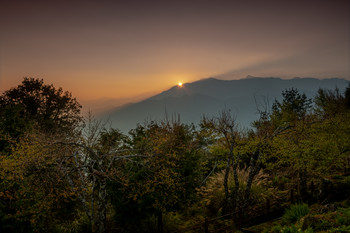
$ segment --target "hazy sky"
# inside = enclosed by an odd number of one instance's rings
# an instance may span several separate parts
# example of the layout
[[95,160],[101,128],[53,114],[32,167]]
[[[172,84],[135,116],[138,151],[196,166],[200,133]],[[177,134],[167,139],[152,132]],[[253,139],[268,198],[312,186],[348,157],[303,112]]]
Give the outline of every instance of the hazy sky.
[[47,82],[70,91],[80,99],[91,99],[104,97],[119,98],[162,91],[179,82],[190,82],[212,76],[228,79],[242,78],[248,75],[290,77],[296,76],[331,77],[350,78],[350,0],[294,0],[276,1],[262,0],[222,1],[218,0],[182,1],[154,1],[150,0],[138,1],[96,1],[83,0],[79,1],[0,0],[0,93],[9,88],[18,85],[25,76],[30,77],[42,78]]

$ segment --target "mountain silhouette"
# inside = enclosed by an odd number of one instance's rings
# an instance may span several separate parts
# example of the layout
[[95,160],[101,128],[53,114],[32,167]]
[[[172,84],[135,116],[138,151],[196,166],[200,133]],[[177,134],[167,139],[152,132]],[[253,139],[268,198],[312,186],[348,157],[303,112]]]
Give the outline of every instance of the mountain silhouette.
[[181,122],[198,124],[203,115],[210,116],[217,116],[220,111],[225,110],[229,110],[236,116],[236,121],[241,128],[249,127],[252,122],[258,118],[258,109],[263,109],[271,106],[275,99],[281,99],[281,95],[282,91],[288,88],[297,88],[301,93],[305,93],[309,98],[313,98],[319,88],[331,89],[338,88],[343,92],[348,84],[348,80],[336,78],[325,79],[305,78],[296,78],[285,80],[285,79],[269,77],[260,78],[260,77],[247,76],[247,78],[236,80],[221,80],[213,78],[209,78],[190,83],[183,84],[182,87],[174,86],[167,90],[161,93],[139,102],[125,105],[111,110],[101,115],[102,118],[111,121],[111,126],[127,132],[131,129],[135,128],[138,123],[142,124],[146,121],[153,121],[162,120],[166,118],[180,117]]

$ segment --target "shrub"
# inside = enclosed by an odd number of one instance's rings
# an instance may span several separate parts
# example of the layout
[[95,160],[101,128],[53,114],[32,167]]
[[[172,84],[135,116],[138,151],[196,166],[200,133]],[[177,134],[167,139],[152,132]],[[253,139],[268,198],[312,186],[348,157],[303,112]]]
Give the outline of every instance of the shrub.
[[299,204],[295,204],[285,211],[285,213],[282,218],[284,222],[288,224],[297,222],[301,218],[307,214],[309,213],[309,208],[307,204],[301,203]]
[[292,225],[293,226],[287,226],[283,228],[282,228],[280,232],[283,233],[295,233],[299,232],[296,226]]
[[271,233],[280,233],[282,231],[283,227],[280,225],[275,225],[273,228],[272,226]]
[[326,232],[333,233],[344,233],[342,232],[346,233],[350,232],[350,226],[339,226],[341,227],[333,228],[330,229]]
[[350,208],[345,208],[347,209],[341,209],[339,210],[337,215],[336,218],[338,224],[343,225],[350,225]]
[[287,226],[282,227],[281,225],[277,225],[273,227],[270,232],[273,233],[312,233],[314,232],[312,228],[309,228],[304,231],[294,225],[288,226]]

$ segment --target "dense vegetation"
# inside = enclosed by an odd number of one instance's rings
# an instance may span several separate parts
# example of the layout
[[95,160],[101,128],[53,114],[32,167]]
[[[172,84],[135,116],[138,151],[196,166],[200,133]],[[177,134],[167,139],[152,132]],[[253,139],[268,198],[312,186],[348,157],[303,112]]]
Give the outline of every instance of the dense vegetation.
[[253,129],[240,129],[231,111],[223,111],[215,117],[204,116],[199,126],[183,124],[176,116],[157,122],[147,122],[138,125],[126,135],[89,116],[84,119],[80,114],[80,105],[70,93],[46,84],[40,79],[25,78],[22,84],[3,93],[0,98],[0,232],[238,232],[242,231],[259,232],[349,232],[350,225],[350,85],[343,94],[336,90],[320,90],[314,99],[310,99],[295,89],[282,90],[283,101],[274,101],[271,108],[259,105],[260,119],[252,123]]

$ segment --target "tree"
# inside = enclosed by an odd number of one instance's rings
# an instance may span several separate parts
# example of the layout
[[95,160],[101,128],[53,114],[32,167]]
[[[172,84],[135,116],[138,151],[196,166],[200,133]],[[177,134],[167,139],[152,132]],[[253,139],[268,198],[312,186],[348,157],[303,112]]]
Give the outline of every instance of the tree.
[[[124,217],[120,216],[123,221],[119,222],[120,226],[124,231],[137,232],[145,232],[140,229],[144,221],[152,222],[149,220],[156,217],[157,221],[156,226],[144,226],[144,228],[149,228],[153,231],[163,232],[163,216],[170,211],[179,211],[194,201],[196,188],[200,186],[202,175],[201,147],[196,137],[196,132],[193,126],[184,124],[179,121],[174,121],[170,122],[166,120],[159,122],[152,122],[139,125],[130,132],[131,137],[130,146],[136,154],[142,154],[147,156],[141,164],[134,161],[130,161],[125,164],[124,174],[127,184],[122,186],[118,181],[111,185],[111,192],[114,193],[112,202],[115,207],[116,211],[122,209]],[[132,214],[133,218],[127,218],[127,214]]]
[[[67,224],[75,219],[76,208],[75,195],[71,190],[62,173],[57,165],[63,159],[61,153],[55,153],[47,144],[52,142],[52,138],[42,134],[43,133],[25,133],[24,137],[17,142],[9,154],[0,156],[0,197],[1,203],[5,205],[0,211],[7,217],[1,220],[1,226],[11,225],[2,229],[8,232],[41,232],[54,231],[63,221]],[[12,224],[7,223],[12,221]]]
[[107,190],[107,182],[110,180],[123,180],[119,178],[120,170],[123,166],[123,161],[145,156],[140,155],[130,154],[130,150],[124,145],[127,138],[119,131],[114,129],[106,130],[101,122],[94,119],[89,115],[86,125],[82,130],[82,137],[76,138],[64,138],[52,143],[51,146],[55,147],[59,146],[57,149],[64,155],[62,160],[57,166],[69,184],[73,193],[75,193],[92,225],[92,232],[97,232],[102,233],[106,232],[108,199]]
[[349,84],[344,93],[343,95],[338,88],[334,90],[319,89],[317,94],[314,99],[315,104],[315,108],[317,115],[323,119],[325,119],[330,118],[343,113],[350,109],[350,84]]
[[315,137],[315,142],[313,146],[319,145],[317,147],[322,148],[321,155],[326,153],[327,158],[322,159],[328,162],[329,167],[324,164],[317,169],[321,173],[325,174],[335,169],[342,170],[341,168],[345,168],[346,173],[349,169],[349,165],[350,158],[349,153],[350,149],[349,140],[350,130],[349,132],[350,122],[349,123],[350,115],[350,105],[348,105],[350,98],[350,82],[349,84],[344,93],[345,94],[340,93],[339,89],[329,90],[319,89],[318,93],[315,98],[315,103],[317,122],[313,127],[312,135]]
[[283,99],[281,103],[276,99],[272,106],[272,113],[270,117],[276,128],[277,127],[283,125],[293,125],[296,121],[304,119],[307,114],[311,109],[312,100],[308,98],[305,94],[300,94],[297,89],[291,88],[286,90],[282,92]]
[[53,132],[72,130],[81,122],[82,118],[80,114],[81,105],[77,101],[69,92],[64,92],[61,87],[57,89],[52,85],[44,84],[43,79],[25,78],[24,79],[21,84],[16,87],[6,91],[0,96],[0,123],[1,133],[3,136],[0,150],[2,150],[9,144],[10,138],[17,140],[25,132],[34,126],[45,132],[55,133]]
[[312,177],[319,179],[327,174],[331,174],[338,170],[348,166],[346,162],[348,158],[349,144],[348,145],[349,125],[349,112],[346,107],[345,96],[340,93],[338,88],[333,91],[320,89],[314,100],[314,108],[312,108],[312,102],[303,95],[292,89],[283,92],[283,98],[282,102],[275,101],[272,111],[269,117],[265,117],[264,123],[255,124],[259,127],[257,132],[271,132],[275,129],[286,129],[273,138],[271,146],[273,151],[270,165],[276,170],[285,170],[289,168],[290,176],[297,179],[297,183],[298,192],[302,199],[307,198],[307,186]]
[[345,102],[347,109],[350,109],[350,82],[349,82],[344,94],[345,98]]
[[[224,180],[225,201],[224,202],[224,212],[226,213],[231,212],[236,210],[237,204],[239,202],[238,198],[239,184],[237,169],[238,171],[238,166],[241,155],[240,153],[234,153],[234,150],[237,145],[238,138],[239,134],[236,128],[236,123],[234,118],[229,111],[224,111],[217,117],[210,118],[204,117],[201,122],[201,126],[202,130],[207,130],[212,131],[217,139],[217,143],[221,144],[224,149],[226,164]],[[235,185],[232,194],[229,193],[228,183],[231,165],[233,172],[233,177]]]
[[286,146],[291,146],[290,150],[283,150],[293,157],[293,159],[297,159],[296,163],[298,164],[297,169],[299,176],[299,187],[302,196],[305,196],[308,175],[307,170],[308,162],[307,155],[302,148],[301,141],[309,136],[307,130],[313,122],[312,107],[312,100],[308,98],[305,94],[301,94],[297,89],[291,88],[282,92],[283,97],[282,102],[276,100],[272,106],[272,112],[270,116],[271,123],[274,129],[285,129],[282,135],[277,135],[278,137],[275,141],[279,138],[283,138],[281,144],[286,143]]
[[[241,218],[244,213],[245,208],[251,204],[251,192],[253,183],[259,173],[264,166],[267,160],[271,155],[271,142],[274,137],[284,131],[284,127],[278,128],[271,132],[270,129],[264,130],[260,128],[257,132],[252,131],[244,132],[237,130],[235,119],[229,111],[222,111],[218,117],[208,118],[204,117],[201,123],[202,130],[208,130],[212,132],[216,141],[213,148],[215,153],[221,158],[225,159],[224,175],[224,179],[223,183],[225,196],[223,210],[226,214],[230,213],[239,218]],[[262,128],[270,125],[266,123],[266,115],[262,113],[260,121],[255,124]],[[246,177],[239,177],[239,173],[245,169]],[[229,188],[230,179],[233,179],[233,189]],[[239,219],[237,223],[240,224]]]
[[[19,221],[29,228],[23,231],[29,231],[31,226],[34,230],[49,229],[52,225],[53,219],[58,219],[62,217],[57,215],[59,211],[59,206],[75,195],[67,194],[67,182],[61,179],[63,175],[57,168],[58,155],[44,147],[55,138],[61,138],[76,137],[75,131],[76,127],[81,121],[80,110],[81,106],[69,92],[64,92],[61,88],[57,89],[52,85],[45,85],[42,79],[24,78],[23,82],[16,87],[6,91],[0,96],[0,155],[1,169],[0,184],[1,212],[6,216],[11,216],[10,221]],[[22,231],[15,225],[22,225],[15,222],[13,226],[15,231]]]

